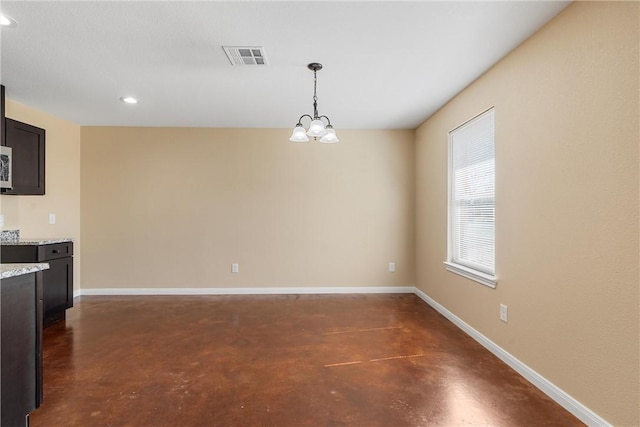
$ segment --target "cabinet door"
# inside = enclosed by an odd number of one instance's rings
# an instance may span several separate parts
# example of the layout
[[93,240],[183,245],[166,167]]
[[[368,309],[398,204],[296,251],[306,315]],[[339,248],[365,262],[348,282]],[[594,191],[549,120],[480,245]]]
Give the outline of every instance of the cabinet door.
[[45,130],[31,125],[7,118],[5,120],[5,144],[12,148],[12,177],[13,189],[3,189],[3,194],[22,195],[45,195]]
[[25,425],[25,416],[38,407],[39,397],[38,375],[41,362],[38,351],[38,342],[41,329],[38,322],[37,309],[37,291],[35,274],[28,274],[2,280],[0,303],[1,307],[1,360],[0,369],[1,387],[0,391],[1,403],[1,426],[16,426]]
[[0,141],[0,145],[4,146],[5,145],[5,89],[4,85],[0,85]]
[[47,261],[50,266],[49,270],[43,270],[43,289],[44,311],[44,324],[48,325],[63,318],[66,309],[73,306],[73,282],[72,278],[73,270],[73,262],[71,257]]

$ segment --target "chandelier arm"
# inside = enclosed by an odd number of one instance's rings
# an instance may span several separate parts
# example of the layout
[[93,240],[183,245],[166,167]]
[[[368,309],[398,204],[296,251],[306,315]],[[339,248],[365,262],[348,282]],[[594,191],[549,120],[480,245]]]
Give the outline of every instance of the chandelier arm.
[[301,115],[296,126],[302,126],[302,120],[304,117],[308,117],[311,120],[313,120],[313,118],[312,116],[308,114]]
[[323,115],[317,118],[320,118],[318,119],[325,118],[327,120],[328,124],[328,126],[332,126],[331,125],[330,119],[327,116]]

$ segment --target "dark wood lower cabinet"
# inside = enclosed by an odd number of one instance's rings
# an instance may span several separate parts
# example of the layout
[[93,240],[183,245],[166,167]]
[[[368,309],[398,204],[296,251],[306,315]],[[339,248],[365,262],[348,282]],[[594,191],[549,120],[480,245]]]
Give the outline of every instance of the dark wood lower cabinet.
[[0,287],[1,323],[1,355],[0,376],[1,388],[0,392],[1,400],[0,414],[2,427],[24,427],[29,413],[39,407],[42,400],[42,315],[43,311],[42,296],[42,271],[4,279]]
[[73,306],[73,257],[66,257],[64,258],[43,261],[50,265],[49,269],[43,272],[44,323],[44,327],[61,320],[65,319],[65,310]]
[[0,256],[3,263],[18,263],[45,262],[49,264],[50,268],[42,272],[44,311],[43,323],[45,327],[66,318],[65,310],[73,306],[73,242],[34,245],[20,244],[2,244]]

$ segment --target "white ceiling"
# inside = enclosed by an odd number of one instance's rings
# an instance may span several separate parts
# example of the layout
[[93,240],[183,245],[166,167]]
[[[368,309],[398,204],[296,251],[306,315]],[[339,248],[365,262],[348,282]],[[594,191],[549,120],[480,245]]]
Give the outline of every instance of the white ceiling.
[[[566,7],[569,2],[549,1],[449,2],[363,1],[227,1],[1,1],[1,11],[18,22],[17,28],[1,28],[1,78],[9,98],[81,125],[292,128],[301,114],[312,113],[313,73],[305,66],[311,62],[321,62],[325,68],[318,72],[318,112],[329,116],[335,128],[414,129],[447,101]],[[222,46],[264,46],[269,66],[231,66],[223,50]],[[131,107],[118,99],[127,94],[140,98],[140,104]]]

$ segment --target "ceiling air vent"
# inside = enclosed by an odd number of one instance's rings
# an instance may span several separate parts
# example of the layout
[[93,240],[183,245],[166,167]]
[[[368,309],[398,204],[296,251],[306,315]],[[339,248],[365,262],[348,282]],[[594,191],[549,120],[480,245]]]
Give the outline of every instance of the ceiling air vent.
[[268,65],[263,47],[257,46],[244,47],[222,46],[231,64],[235,66],[237,65],[241,66],[248,65]]

